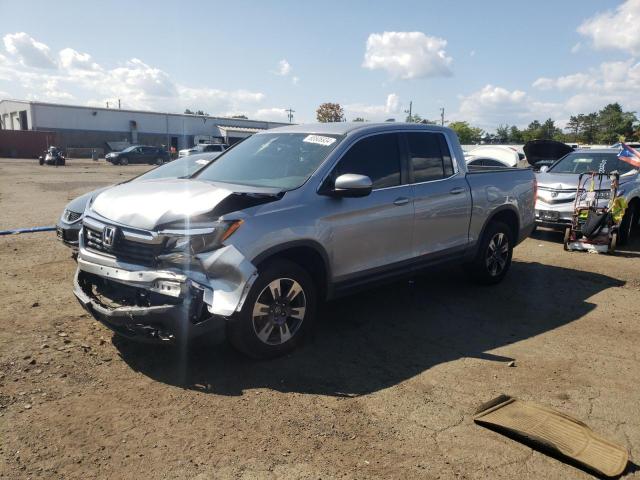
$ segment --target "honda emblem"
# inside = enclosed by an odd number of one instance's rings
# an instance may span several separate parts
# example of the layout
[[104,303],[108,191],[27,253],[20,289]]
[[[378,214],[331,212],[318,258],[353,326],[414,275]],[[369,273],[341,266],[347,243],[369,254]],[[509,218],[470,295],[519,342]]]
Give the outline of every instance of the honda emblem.
[[109,248],[113,247],[114,242],[115,240],[116,232],[116,228],[111,226],[106,226],[103,231],[102,236],[103,245]]

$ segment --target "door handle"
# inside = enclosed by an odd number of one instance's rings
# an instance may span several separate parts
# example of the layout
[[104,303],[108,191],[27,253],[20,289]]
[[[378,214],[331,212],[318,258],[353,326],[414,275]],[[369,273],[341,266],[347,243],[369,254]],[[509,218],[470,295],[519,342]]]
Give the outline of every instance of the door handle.
[[450,194],[456,195],[464,192],[466,190],[462,187],[457,187],[450,190]]
[[395,199],[393,203],[394,205],[398,206],[407,205],[405,204],[409,203],[409,199],[405,197],[400,197],[396,199]]

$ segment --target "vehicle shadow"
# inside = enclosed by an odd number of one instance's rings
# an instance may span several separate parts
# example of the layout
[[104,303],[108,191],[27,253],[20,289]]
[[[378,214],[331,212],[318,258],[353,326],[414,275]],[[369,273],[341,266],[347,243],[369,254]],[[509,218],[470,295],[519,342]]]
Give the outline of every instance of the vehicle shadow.
[[114,336],[113,342],[123,359],[131,368],[159,381],[186,388],[226,395],[241,395],[244,390],[263,387],[280,391],[339,396],[356,396],[375,392],[399,383],[441,363],[465,357],[473,357],[502,362],[511,360],[487,352],[550,331],[580,318],[596,307],[587,300],[604,289],[623,286],[624,282],[605,275],[534,263],[514,262],[508,277],[498,286],[480,287],[470,282],[457,270],[437,272],[382,287],[329,303],[320,312],[314,335],[304,346],[286,357],[268,361],[253,361],[234,351],[223,338],[192,349],[182,355],[175,349],[137,344]]

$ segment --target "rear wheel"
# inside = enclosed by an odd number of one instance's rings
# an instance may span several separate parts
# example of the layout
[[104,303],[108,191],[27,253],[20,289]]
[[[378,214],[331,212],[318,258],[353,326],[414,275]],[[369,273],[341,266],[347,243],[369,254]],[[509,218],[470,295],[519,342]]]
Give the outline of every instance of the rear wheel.
[[506,276],[511,264],[513,249],[513,242],[511,229],[505,224],[499,221],[495,221],[488,225],[480,242],[480,246],[475,260],[468,266],[468,270],[478,283],[489,285],[499,283]]
[[158,166],[163,164],[164,163],[164,159],[160,157],[159,157],[155,160],[155,164],[158,165]]
[[633,230],[637,223],[637,213],[636,203],[632,203],[628,208],[620,224],[619,233],[619,244],[622,245],[626,244],[630,241],[632,236]]
[[241,311],[227,323],[227,338],[236,349],[254,358],[273,358],[291,351],[301,343],[312,325],[315,316],[316,298],[316,288],[309,274],[296,264],[287,260],[275,260],[262,268],[248,295]]
[[129,161],[127,157],[122,157],[124,158],[120,158],[119,163],[121,165],[125,166],[129,164]]

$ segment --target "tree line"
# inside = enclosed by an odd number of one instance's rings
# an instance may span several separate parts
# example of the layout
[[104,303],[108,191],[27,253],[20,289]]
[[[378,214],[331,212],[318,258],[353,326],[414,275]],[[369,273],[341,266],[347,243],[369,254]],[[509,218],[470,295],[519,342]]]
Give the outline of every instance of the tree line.
[[[619,103],[611,103],[596,112],[571,116],[564,129],[557,127],[553,119],[549,118],[543,122],[536,120],[532,121],[526,128],[521,129],[514,125],[499,125],[494,133],[490,133],[465,121],[450,122],[446,125],[456,132],[462,144],[484,143],[504,143],[519,144],[536,139],[550,139],[570,143],[595,144],[612,144],[622,140],[640,140],[640,125],[635,112],[625,111]],[[345,121],[344,109],[337,103],[324,103],[316,110],[318,122],[338,122]],[[405,118],[406,122],[433,124],[438,123],[423,118],[418,114],[413,114]],[[357,117],[352,121],[367,121],[361,117]],[[393,118],[386,121],[395,121]]]

